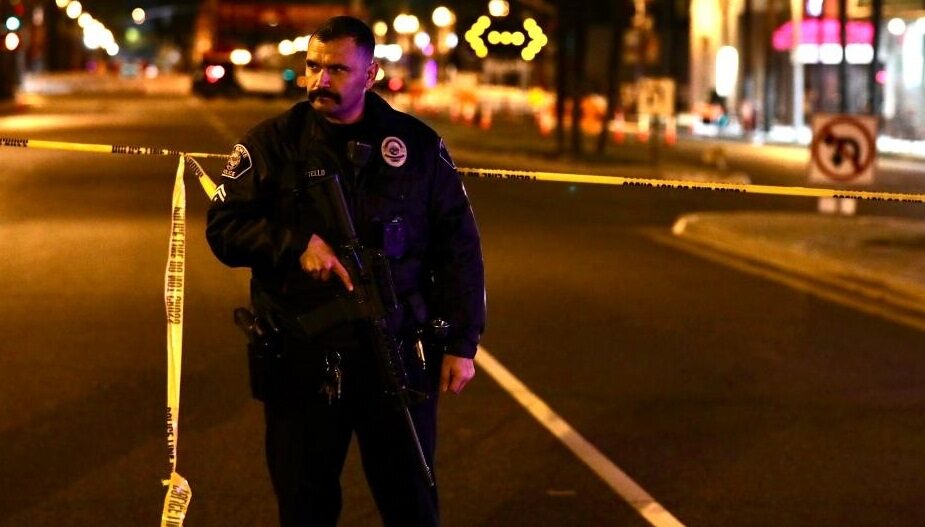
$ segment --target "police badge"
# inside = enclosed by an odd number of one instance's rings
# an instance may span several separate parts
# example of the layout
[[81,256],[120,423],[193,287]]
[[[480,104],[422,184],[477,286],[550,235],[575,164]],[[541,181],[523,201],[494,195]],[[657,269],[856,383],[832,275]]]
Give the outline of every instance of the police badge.
[[246,147],[240,144],[235,144],[225,167],[222,172],[222,176],[231,179],[236,179],[248,171],[252,166],[252,162],[251,157]]
[[402,166],[406,162],[407,156],[407,149],[405,143],[400,139],[393,136],[385,138],[381,145],[381,153],[385,162],[389,165],[397,168]]

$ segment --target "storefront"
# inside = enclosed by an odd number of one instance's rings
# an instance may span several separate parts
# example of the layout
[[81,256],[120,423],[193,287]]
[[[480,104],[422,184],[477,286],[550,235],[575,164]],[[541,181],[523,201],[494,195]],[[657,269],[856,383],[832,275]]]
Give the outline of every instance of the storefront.
[[[882,117],[880,135],[903,140],[925,140],[925,92],[923,54],[925,47],[925,11],[920,3],[903,0],[884,0],[880,32],[875,31],[869,6],[849,1],[848,20],[844,28],[845,44],[842,45],[842,27],[836,0],[795,0],[752,0],[752,13],[744,13],[744,0],[693,0],[691,4],[692,28],[691,48],[692,58],[691,76],[692,112],[716,99],[715,88],[724,82],[723,75],[731,69],[716,66],[723,46],[735,46],[741,58],[746,39],[758,39],[757,45],[752,45],[751,69],[740,66],[735,81],[737,88],[723,102],[734,123],[741,120],[745,93],[749,92],[760,115],[758,129],[777,130],[789,128],[791,137],[805,136],[806,126],[814,112],[869,114],[872,101]],[[742,23],[750,16],[753,23],[751,32],[742,31]],[[755,90],[745,90],[742,83],[755,82]],[[794,8],[803,11],[796,17],[791,16]],[[878,46],[873,41],[879,33]]]

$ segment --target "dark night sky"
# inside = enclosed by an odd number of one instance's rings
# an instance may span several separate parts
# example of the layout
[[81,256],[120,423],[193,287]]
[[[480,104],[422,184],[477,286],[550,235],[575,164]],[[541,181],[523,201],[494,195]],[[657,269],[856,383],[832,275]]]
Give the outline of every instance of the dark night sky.
[[[372,19],[384,19],[389,21],[402,10],[408,10],[419,17],[421,21],[429,24],[430,14],[437,5],[445,5],[456,11],[460,20],[473,19],[487,11],[488,0],[368,0],[364,2]],[[81,0],[85,9],[111,27],[126,27],[130,22],[130,12],[135,8],[156,9],[160,7],[171,6],[175,8],[178,19],[193,15],[200,1],[140,0]],[[297,0],[234,0],[241,3],[283,4],[281,3],[308,4],[328,3],[341,5],[350,4],[349,0],[337,1]],[[516,9],[516,0],[511,0],[511,9]]]

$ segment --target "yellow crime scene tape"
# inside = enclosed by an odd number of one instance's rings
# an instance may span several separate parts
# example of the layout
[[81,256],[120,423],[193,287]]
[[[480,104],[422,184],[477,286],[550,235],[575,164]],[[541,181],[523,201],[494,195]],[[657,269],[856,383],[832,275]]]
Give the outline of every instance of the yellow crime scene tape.
[[197,153],[182,152],[177,150],[140,146],[124,145],[114,145],[92,144],[14,138],[0,137],[0,147],[28,148],[78,152],[101,153],[137,155],[148,155],[171,156],[185,155],[191,157],[227,159],[227,154]]
[[[0,137],[0,147],[27,148],[81,152],[154,156],[179,156],[173,192],[170,241],[165,278],[165,306],[167,318],[167,414],[166,431],[170,477],[162,483],[168,487],[162,513],[161,527],[182,527],[192,494],[188,481],[177,473],[178,428],[182,355],[183,313],[186,242],[186,197],[184,179],[187,168],[195,175],[208,198],[212,199],[218,190],[216,184],[194,158],[228,158],[226,154],[180,152],[175,150],[138,146],[90,144]],[[458,168],[460,175],[476,178],[527,181],[544,181],[664,189],[703,190],[790,196],[848,198],[863,200],[920,203],[925,203],[925,194],[857,191],[853,190],[726,183],[715,183],[576,174],[472,168]]]
[[187,157],[180,156],[174,184],[170,236],[167,264],[165,272],[165,289],[164,293],[167,323],[167,370],[168,374],[166,434],[168,447],[168,460],[170,464],[170,479],[163,482],[168,488],[164,501],[161,523],[161,527],[182,527],[188,508],[191,497],[191,490],[187,480],[177,473],[177,450],[179,431],[178,423],[179,419],[180,385],[182,362],[182,350],[186,239],[186,198],[184,175]]
[[665,189],[703,190],[771,195],[813,197],[845,198],[874,201],[925,203],[925,194],[862,191],[808,187],[799,187],[730,183],[697,182],[693,181],[634,178],[579,174],[472,168],[459,168],[458,172],[462,175],[484,179],[496,179],[526,181],[545,181]]
[[[925,203],[925,194],[864,191],[822,188],[747,184],[739,183],[700,182],[684,180],[633,178],[584,174],[510,170],[483,168],[457,168],[461,175],[474,178],[525,181],[542,181],[664,189],[701,190],[787,196],[845,198],[874,201]],[[193,158],[212,158],[227,159],[227,154],[181,152],[173,150],[141,146],[88,144],[0,137],[0,147],[13,147],[100,153],[140,155],[178,155],[186,157],[186,164],[197,176],[210,200],[214,195],[217,187]]]

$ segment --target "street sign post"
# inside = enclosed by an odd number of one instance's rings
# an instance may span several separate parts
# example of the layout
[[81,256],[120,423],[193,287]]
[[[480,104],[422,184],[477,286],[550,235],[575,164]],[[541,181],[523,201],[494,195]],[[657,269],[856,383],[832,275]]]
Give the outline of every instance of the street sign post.
[[640,126],[645,122],[649,124],[650,150],[650,163],[654,166],[659,165],[659,135],[662,123],[674,117],[675,97],[675,84],[673,79],[667,78],[643,78],[638,81],[637,88],[638,93],[637,104],[637,110]]
[[637,113],[646,115],[664,118],[668,118],[674,116],[675,96],[675,83],[673,79],[667,78],[644,78],[639,80],[638,85],[638,89],[639,95],[637,103]]
[[[874,180],[876,153],[877,118],[873,116],[826,114],[816,114],[812,120],[813,138],[811,144],[809,176],[810,183],[853,185],[871,185]],[[820,213],[852,215],[856,212],[856,201],[852,199],[832,198],[820,198],[818,205]]]
[[827,184],[838,183],[849,185],[868,185],[874,182],[876,152],[877,118],[873,116],[857,115],[816,114],[812,120],[813,138],[811,144],[809,178],[810,183],[823,183]]

